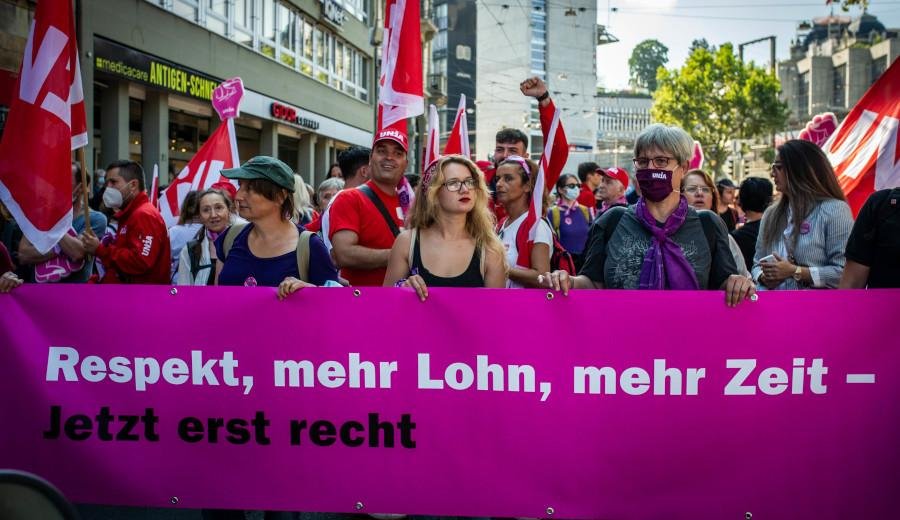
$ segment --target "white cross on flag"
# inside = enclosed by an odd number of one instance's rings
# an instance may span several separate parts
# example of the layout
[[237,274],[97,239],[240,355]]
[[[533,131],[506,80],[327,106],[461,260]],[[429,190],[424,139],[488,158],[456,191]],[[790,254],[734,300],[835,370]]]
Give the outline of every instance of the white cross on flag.
[[867,91],[836,130],[821,147],[834,167],[840,185],[855,216],[873,191],[900,186],[900,131],[900,60],[896,60]]
[[83,93],[72,8],[70,0],[43,0],[38,3],[25,48],[16,92],[11,105],[0,149],[0,199],[7,207],[28,240],[42,253],[49,251],[72,226],[72,192],[71,151],[87,144],[87,135]]

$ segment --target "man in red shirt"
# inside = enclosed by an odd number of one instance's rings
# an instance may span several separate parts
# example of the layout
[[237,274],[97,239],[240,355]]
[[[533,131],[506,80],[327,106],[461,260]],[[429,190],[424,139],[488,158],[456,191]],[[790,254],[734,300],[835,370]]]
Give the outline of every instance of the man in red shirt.
[[145,190],[144,171],[135,161],[119,160],[107,167],[107,181],[102,200],[108,208],[120,210],[113,216],[118,223],[118,232],[110,244],[101,244],[99,238],[84,233],[80,238],[87,252],[95,255],[105,269],[101,283],[169,284],[171,261],[170,245],[164,220],[157,209],[153,207]]
[[341,276],[354,286],[379,286],[383,284],[391,248],[404,220],[397,191],[398,186],[408,165],[408,146],[406,133],[390,127],[379,132],[376,136],[369,162],[369,181],[356,189],[343,190],[330,206],[329,237],[333,247],[332,254],[341,269]]
[[602,179],[600,166],[593,162],[585,162],[578,165],[577,175],[582,185],[580,194],[577,199],[578,203],[590,208],[594,208],[597,204],[594,194],[595,190],[600,186]]

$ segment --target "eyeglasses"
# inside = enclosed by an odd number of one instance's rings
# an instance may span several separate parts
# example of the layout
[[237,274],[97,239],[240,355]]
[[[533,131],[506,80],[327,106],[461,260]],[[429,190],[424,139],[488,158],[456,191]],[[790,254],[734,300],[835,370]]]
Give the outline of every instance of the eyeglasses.
[[770,166],[770,170],[773,172],[777,170],[778,171],[783,171],[784,167],[782,163],[778,162],[773,162]]
[[453,179],[442,184],[450,192],[459,192],[464,184],[467,190],[474,190],[477,184],[475,179],[470,177],[464,180],[457,179]]
[[687,186],[683,191],[689,194],[695,195],[699,192],[703,194],[711,194],[712,190],[707,186]]
[[632,160],[636,168],[643,169],[647,168],[651,163],[656,168],[665,168],[674,157],[657,156],[659,157],[648,158],[644,157],[634,157]]
[[567,188],[578,188],[581,186],[578,184],[565,184],[564,187]]

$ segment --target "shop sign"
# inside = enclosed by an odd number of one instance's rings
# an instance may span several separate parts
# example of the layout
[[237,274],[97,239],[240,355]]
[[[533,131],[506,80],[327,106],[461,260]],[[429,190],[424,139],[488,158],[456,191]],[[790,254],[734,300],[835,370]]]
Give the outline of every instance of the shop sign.
[[278,102],[272,102],[270,106],[270,113],[273,118],[295,124],[311,130],[317,130],[319,127],[319,122],[315,120],[299,116],[297,109],[291,107]]
[[328,22],[338,27],[342,27],[345,19],[345,12],[341,5],[335,0],[320,0],[322,5],[322,17]]
[[211,100],[213,91],[219,85],[220,80],[177,64],[95,36],[94,41],[94,64],[96,72],[101,72],[175,93],[207,101]]

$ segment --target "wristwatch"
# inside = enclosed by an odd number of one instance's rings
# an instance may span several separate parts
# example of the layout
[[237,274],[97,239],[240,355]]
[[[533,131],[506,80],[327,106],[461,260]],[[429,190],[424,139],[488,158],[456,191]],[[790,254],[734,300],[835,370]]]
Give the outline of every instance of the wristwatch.
[[798,265],[797,265],[794,272],[792,276],[794,280],[799,281],[797,282],[801,281],[802,275],[802,267]]

